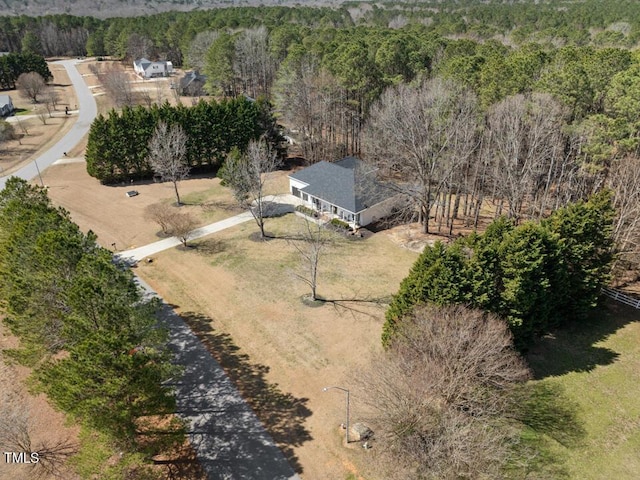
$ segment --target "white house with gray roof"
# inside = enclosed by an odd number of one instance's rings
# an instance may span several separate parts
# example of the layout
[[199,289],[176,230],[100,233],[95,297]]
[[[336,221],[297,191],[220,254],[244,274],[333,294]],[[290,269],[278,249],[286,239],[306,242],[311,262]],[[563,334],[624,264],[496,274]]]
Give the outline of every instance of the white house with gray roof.
[[376,180],[376,169],[353,157],[347,157],[334,163],[322,161],[289,175],[290,189],[291,194],[301,199],[306,206],[322,214],[326,214],[334,218],[338,218],[348,223],[354,228],[365,226],[389,215],[393,207],[397,193],[390,185]]
[[15,109],[10,96],[8,95],[0,95],[0,117],[8,116],[13,113]]
[[169,61],[165,61],[153,62],[145,58],[141,58],[133,62],[134,70],[136,74],[143,78],[165,77],[170,75],[173,71],[173,64]]

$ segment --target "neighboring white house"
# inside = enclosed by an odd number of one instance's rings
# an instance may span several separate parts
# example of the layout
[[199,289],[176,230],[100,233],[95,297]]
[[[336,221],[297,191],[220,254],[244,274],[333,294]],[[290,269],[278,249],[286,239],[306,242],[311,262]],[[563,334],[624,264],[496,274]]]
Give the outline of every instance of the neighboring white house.
[[153,62],[145,58],[141,58],[133,62],[134,70],[136,74],[143,78],[165,77],[170,75],[173,71],[173,67],[171,61],[165,61]]
[[301,199],[307,207],[319,212],[343,220],[355,228],[365,226],[389,215],[393,207],[397,193],[389,185],[376,180],[376,170],[354,157],[347,157],[334,163],[323,161],[289,175],[290,189],[291,194]]
[[0,117],[11,115],[15,109],[10,96],[8,95],[0,95]]

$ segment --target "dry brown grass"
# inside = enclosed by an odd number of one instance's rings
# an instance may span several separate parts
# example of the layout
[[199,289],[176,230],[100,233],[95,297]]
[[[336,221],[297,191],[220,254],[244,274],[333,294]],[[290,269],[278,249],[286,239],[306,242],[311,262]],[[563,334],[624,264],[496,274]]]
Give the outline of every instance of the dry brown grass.
[[[342,478],[355,469],[349,462],[356,462],[361,470],[366,462],[363,449],[344,450],[337,425],[344,421],[344,397],[334,391],[323,393],[322,388],[329,385],[349,386],[351,370],[371,359],[372,353],[380,349],[380,335],[384,309],[375,303],[361,302],[327,303],[316,308],[305,306],[300,297],[308,292],[305,287],[292,273],[299,263],[294,248],[281,238],[265,242],[253,242],[247,237],[258,228],[253,223],[247,223],[195,243],[195,248],[170,250],[156,256],[153,263],[141,265],[137,270],[169,302],[175,305],[225,367],[291,461],[306,478]],[[325,298],[362,300],[383,298],[394,293],[416,257],[415,253],[396,247],[383,232],[366,240],[356,241],[342,240],[321,260],[319,294]],[[288,215],[269,222],[267,230],[280,237],[296,233],[298,217]],[[358,419],[358,398],[352,398],[352,422]],[[280,415],[272,416],[276,408]]]
[[[12,124],[20,139],[8,142],[5,149],[0,157],[0,173],[4,175],[11,174],[44,152],[60,140],[69,130],[75,121],[75,115],[64,115],[65,105],[74,110],[77,105],[76,95],[65,69],[61,64],[49,63],[49,67],[53,76],[52,84],[58,95],[59,101],[56,110],[52,112],[53,118],[47,116],[45,125],[36,115],[36,108],[44,108],[43,104],[33,105],[30,100],[23,98],[16,89],[4,93],[10,94],[15,108],[27,111],[12,118]],[[13,123],[16,118],[20,123]]]

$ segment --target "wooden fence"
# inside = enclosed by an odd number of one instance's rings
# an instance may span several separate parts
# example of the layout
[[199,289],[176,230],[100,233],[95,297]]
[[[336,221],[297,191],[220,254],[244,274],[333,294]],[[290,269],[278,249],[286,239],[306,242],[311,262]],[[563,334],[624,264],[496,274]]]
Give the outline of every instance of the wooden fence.
[[603,288],[602,293],[613,299],[617,301],[633,307],[640,310],[640,299],[635,298],[620,291],[610,288]]

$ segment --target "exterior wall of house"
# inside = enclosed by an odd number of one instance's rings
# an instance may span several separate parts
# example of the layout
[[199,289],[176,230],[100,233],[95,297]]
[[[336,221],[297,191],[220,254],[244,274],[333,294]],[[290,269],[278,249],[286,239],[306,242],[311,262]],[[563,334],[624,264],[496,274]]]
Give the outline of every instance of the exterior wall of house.
[[290,193],[303,201],[304,205],[314,209],[314,210],[334,216],[347,222],[353,226],[365,226],[387,216],[391,213],[396,198],[388,199],[368,209],[362,211],[357,215],[320,199],[311,196],[304,193],[301,189],[309,185],[294,179],[289,178],[290,186]]
[[11,97],[7,96],[7,97],[6,101],[4,101],[0,102],[0,116],[7,116],[11,114],[15,109],[13,105]]
[[391,213],[395,198],[390,198],[370,208],[360,212],[360,226],[365,226],[387,216]]
[[289,179],[290,185],[290,193],[295,196],[302,199],[306,206],[312,206],[312,204],[310,196],[300,191],[300,190],[305,187],[309,185],[305,183],[291,178]]

